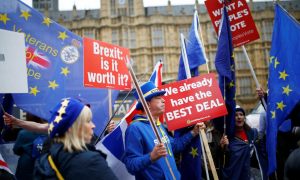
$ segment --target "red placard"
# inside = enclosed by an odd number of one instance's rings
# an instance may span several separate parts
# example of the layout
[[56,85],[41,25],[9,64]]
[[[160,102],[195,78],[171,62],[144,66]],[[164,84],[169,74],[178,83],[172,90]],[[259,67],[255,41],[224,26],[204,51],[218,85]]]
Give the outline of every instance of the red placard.
[[83,39],[84,49],[84,87],[89,87],[102,88],[124,90],[131,90],[131,78],[125,62],[128,57],[129,60],[129,49],[114,45],[88,38],[84,37]]
[[[230,4],[226,0],[225,4],[227,8],[228,16],[229,17],[232,36],[232,39],[234,48],[241,46],[260,38],[253,19],[247,3],[246,0],[232,0]],[[222,14],[223,2],[223,0],[208,0],[204,2],[206,6],[217,34],[218,36],[219,27]]]
[[214,73],[210,73],[210,74],[199,76],[189,79],[158,87],[160,90],[164,90],[168,92],[162,97],[165,99],[165,113],[164,113],[167,124],[170,131],[185,127],[221,116],[226,115],[227,111],[217,80]]

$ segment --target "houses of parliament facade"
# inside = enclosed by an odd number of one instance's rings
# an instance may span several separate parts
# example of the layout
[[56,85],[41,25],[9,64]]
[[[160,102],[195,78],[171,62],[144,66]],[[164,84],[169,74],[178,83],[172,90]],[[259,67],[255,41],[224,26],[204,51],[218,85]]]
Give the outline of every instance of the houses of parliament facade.
[[[138,79],[146,72],[147,73],[142,81],[146,81],[150,78],[152,71],[147,72],[149,68],[156,64],[160,59],[164,62],[163,69],[163,83],[170,83],[177,81],[179,61],[181,51],[180,38],[180,32],[188,38],[193,17],[195,4],[198,10],[198,14],[207,58],[209,59],[208,66],[202,64],[199,68],[199,75],[207,74],[207,68],[218,76],[214,63],[218,44],[215,31],[205,5],[200,3],[196,0],[194,5],[172,5],[169,0],[165,6],[149,7],[144,7],[143,0],[99,0],[101,4],[100,9],[81,10],[77,10],[75,4],[72,11],[58,11],[58,0],[33,0],[33,7],[43,14],[81,37],[86,37],[128,48],[130,49],[130,55],[134,62],[133,67]],[[254,2],[250,0],[248,4],[257,29],[261,38],[245,45],[245,47],[259,83],[263,89],[267,90],[267,84],[272,36],[275,12],[275,4],[273,1],[259,2]],[[256,95],[256,85],[241,47],[234,49],[236,68],[236,103],[244,108],[248,113],[259,101]],[[280,0],[280,5],[288,11],[296,20],[300,21],[300,1],[286,1]]]

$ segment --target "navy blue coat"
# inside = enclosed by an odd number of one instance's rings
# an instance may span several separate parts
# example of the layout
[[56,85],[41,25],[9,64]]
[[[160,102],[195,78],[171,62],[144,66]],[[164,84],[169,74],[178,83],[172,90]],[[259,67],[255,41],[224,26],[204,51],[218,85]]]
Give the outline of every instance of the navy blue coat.
[[[251,129],[249,130],[245,130],[247,136],[248,142],[246,142],[238,136],[236,134],[230,137],[229,138],[229,143],[228,148],[230,151],[230,155],[228,163],[223,169],[223,180],[245,180],[249,178],[250,165],[253,158],[257,158],[258,168],[259,168],[263,178],[263,180],[267,180],[267,163],[266,152],[261,138],[256,129]],[[250,152],[253,150],[252,159],[250,156]]]
[[33,175],[34,167],[34,162],[31,158],[32,156],[33,142],[37,137],[41,135],[45,135],[46,134],[30,132],[26,130],[21,130],[19,133],[16,141],[13,150],[15,154],[20,156],[17,167],[16,173],[15,175],[18,180],[31,180]]
[[116,176],[115,176],[110,168],[109,168],[107,163],[101,152],[95,150],[73,151],[73,153],[66,152],[62,149],[64,147],[62,143],[53,144],[53,145],[48,153],[44,154],[41,158],[36,160],[34,172],[34,180],[40,180],[44,179],[47,180],[51,180],[58,179],[55,172],[50,165],[48,159],[48,155],[50,154],[57,168],[65,180],[81,179],[88,180],[92,180],[96,179],[101,180],[117,180]]

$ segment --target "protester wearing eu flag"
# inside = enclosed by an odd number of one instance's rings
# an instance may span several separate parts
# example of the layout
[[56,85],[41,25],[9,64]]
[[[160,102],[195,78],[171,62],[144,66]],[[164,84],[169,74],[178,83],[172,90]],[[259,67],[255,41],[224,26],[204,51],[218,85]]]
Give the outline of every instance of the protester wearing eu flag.
[[[108,98],[108,89],[92,88],[83,87],[83,74],[77,72],[83,72],[83,39],[65,28],[56,23],[20,1],[14,0],[2,0],[0,3],[0,29],[18,32],[24,34],[28,80],[28,93],[18,94],[12,94],[16,105],[23,110],[46,120],[50,118],[51,112],[56,102],[65,97],[79,97],[87,100],[91,103],[94,116],[93,122],[96,124],[95,134],[98,136],[105,126],[109,118],[108,103],[103,102]],[[118,97],[119,90],[112,90],[112,103]]]
[[[300,35],[300,27],[299,23],[278,4],[276,4],[274,26],[270,56],[269,77],[268,85],[269,91],[267,111],[267,124],[268,122],[267,131],[268,136],[267,139],[267,148],[269,164],[268,174],[273,173],[276,169],[276,159],[275,144],[277,136],[277,130],[284,120],[290,115],[300,99],[300,87],[299,80],[300,74],[299,69],[300,63],[299,59],[300,55],[300,47],[299,43]],[[292,117],[292,127],[294,122]]]

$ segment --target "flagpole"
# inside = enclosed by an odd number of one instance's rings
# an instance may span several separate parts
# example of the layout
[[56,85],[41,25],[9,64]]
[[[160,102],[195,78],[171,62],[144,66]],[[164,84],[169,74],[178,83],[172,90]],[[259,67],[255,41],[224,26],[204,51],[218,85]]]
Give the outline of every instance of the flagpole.
[[[226,86],[225,75],[224,78],[224,84],[223,82],[224,86],[224,100],[226,104]],[[226,134],[226,114],[224,117],[224,137]]]
[[204,54],[204,58],[205,56],[207,71],[209,75],[209,70],[208,63],[209,61],[206,56],[205,48],[203,38],[202,32],[200,24],[200,22],[198,14],[196,4],[195,6],[195,10],[198,22],[200,34],[202,44],[202,48],[200,47],[202,50],[203,48]]
[[[256,85],[258,89],[259,87],[260,89],[260,86],[258,82],[257,78],[254,71],[249,58],[245,48],[243,44],[242,48],[245,56],[247,60],[248,65],[250,69]],[[265,110],[266,112],[267,110],[267,105],[264,98],[260,98],[260,100],[262,103]]]
[[[118,111],[123,104],[126,99],[131,92],[132,92],[133,88],[126,94],[126,95],[123,100],[122,102],[118,107],[112,116],[111,116],[109,121],[108,122],[105,127],[100,134],[94,144],[94,146],[98,143],[101,137],[107,128],[107,127]],[[149,69],[148,69],[138,81],[139,82],[154,66],[154,65]]]
[[[206,149],[206,153],[208,156],[209,162],[211,166],[212,172],[215,179],[216,180],[218,180],[218,178],[214,164],[213,160],[211,156],[210,150],[208,144],[206,135],[203,129],[199,128],[199,138],[202,145],[201,146],[203,154],[203,155],[205,162],[206,174],[209,179],[209,175],[206,163],[206,159],[205,152]],[[186,52],[184,38],[184,36],[181,32],[181,40],[183,59],[184,64],[186,73],[187,79],[190,79],[191,77],[190,70],[188,62],[188,60]],[[203,148],[203,140],[204,142],[204,146]],[[204,147],[206,148],[205,149],[204,151]],[[201,137],[202,135],[202,139]]]

